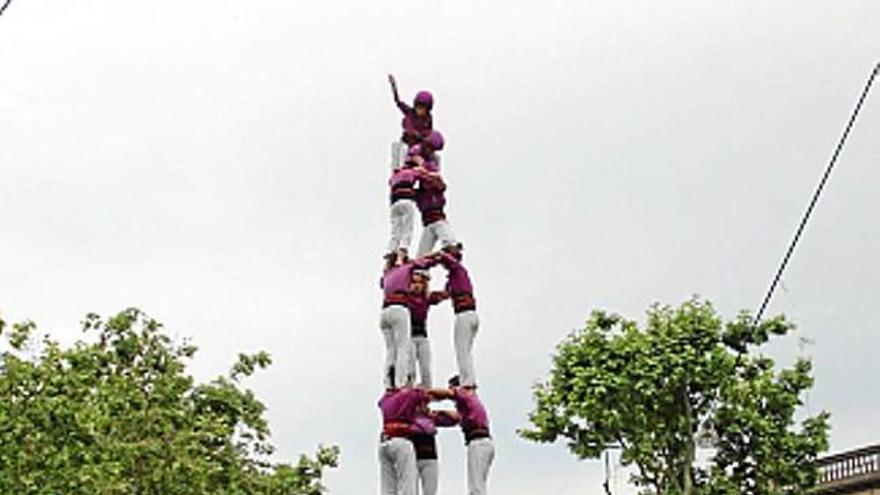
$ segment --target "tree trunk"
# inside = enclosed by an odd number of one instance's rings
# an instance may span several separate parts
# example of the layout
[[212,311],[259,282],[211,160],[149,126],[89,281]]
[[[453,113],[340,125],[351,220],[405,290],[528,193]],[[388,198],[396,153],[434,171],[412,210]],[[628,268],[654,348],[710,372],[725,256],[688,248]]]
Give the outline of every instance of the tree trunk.
[[684,403],[687,435],[684,461],[682,464],[682,495],[693,495],[693,490],[692,468],[695,458],[694,425],[693,412],[688,391],[688,387],[685,383],[682,399]]

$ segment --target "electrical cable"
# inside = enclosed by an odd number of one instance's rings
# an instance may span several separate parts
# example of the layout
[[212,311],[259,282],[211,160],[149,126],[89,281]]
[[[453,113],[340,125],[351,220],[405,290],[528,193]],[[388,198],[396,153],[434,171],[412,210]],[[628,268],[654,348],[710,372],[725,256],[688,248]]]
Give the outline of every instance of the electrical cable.
[[826,183],[859,113],[875,79],[880,69],[880,62],[874,68],[868,79],[863,91],[833,154],[831,159],[794,236],[758,311],[753,321],[753,326],[758,324],[777,286],[810,217],[821,193]]

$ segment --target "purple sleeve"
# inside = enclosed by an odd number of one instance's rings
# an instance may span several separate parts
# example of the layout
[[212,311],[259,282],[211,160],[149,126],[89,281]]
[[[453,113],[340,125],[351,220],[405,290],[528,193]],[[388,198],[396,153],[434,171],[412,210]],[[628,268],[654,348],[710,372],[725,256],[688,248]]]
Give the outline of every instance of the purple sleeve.
[[431,399],[429,394],[425,390],[417,388],[412,388],[407,396],[408,405],[416,407],[422,404],[427,404]]
[[458,264],[457,260],[453,256],[446,252],[442,252],[440,255],[440,263],[448,270],[452,269],[456,265]]
[[437,427],[452,427],[458,425],[458,419],[449,414],[445,411],[436,411],[433,416],[434,421]]
[[420,269],[427,269],[437,265],[440,261],[434,256],[428,256],[430,257],[425,257],[417,259],[413,262],[414,266]]
[[412,114],[414,109],[402,101],[398,100],[396,104],[397,104],[397,106],[403,114],[408,116]]
[[470,405],[467,397],[462,394],[461,390],[456,388],[451,399],[455,404],[457,410],[461,416],[465,416],[468,412],[470,408]]

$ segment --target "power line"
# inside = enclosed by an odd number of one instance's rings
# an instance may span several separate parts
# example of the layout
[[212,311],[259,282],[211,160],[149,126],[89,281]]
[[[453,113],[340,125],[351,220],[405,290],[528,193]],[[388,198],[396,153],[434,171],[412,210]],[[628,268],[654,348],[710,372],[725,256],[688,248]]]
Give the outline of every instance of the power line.
[[0,5],[0,15],[2,15],[10,4],[12,0],[5,0],[5,1],[1,7]]
[[874,68],[870,75],[856,106],[840,139],[830,161],[802,219],[794,237],[780,265],[765,297],[753,321],[754,326],[758,324],[777,286],[799,240],[810,216],[826,183],[851,130],[874,81],[880,69],[880,62]]

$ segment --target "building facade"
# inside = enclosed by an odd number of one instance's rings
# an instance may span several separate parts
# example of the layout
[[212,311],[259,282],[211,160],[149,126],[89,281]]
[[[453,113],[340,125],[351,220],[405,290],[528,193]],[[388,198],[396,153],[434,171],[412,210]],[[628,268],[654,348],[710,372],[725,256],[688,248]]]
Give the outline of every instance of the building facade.
[[820,473],[820,482],[818,487],[813,491],[811,495],[880,495],[880,444],[821,458],[817,463]]

